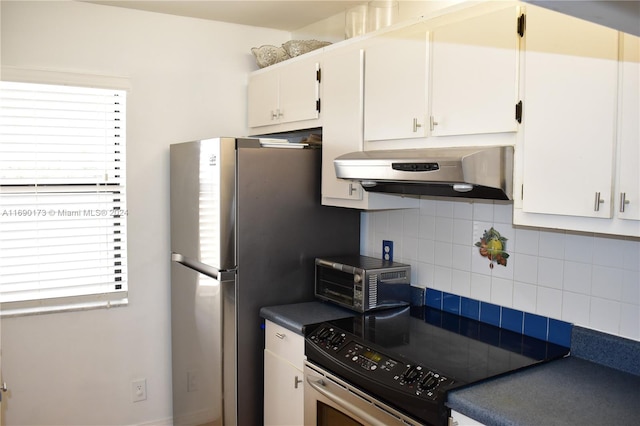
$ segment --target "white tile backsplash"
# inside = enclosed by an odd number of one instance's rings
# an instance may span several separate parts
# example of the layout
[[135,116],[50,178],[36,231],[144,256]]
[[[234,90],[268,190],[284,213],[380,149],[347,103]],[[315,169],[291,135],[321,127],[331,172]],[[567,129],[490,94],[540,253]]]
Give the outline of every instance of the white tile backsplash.
[[536,255],[518,254],[517,253],[509,259],[512,263],[514,267],[514,279],[517,281],[536,285],[538,276],[538,258]]
[[539,239],[539,232],[529,229],[516,229],[516,234],[514,248],[514,252],[519,253],[536,256],[538,255]]
[[560,259],[554,259],[543,257],[538,257],[538,278],[537,282],[539,286],[547,287],[551,288],[562,289],[564,264],[564,261]]
[[516,281],[514,282],[513,299],[513,308],[519,310],[532,313],[536,311],[537,299],[537,286],[533,284]]
[[491,281],[491,302],[498,305],[512,307],[513,305],[513,281],[501,278],[493,277]]
[[[394,260],[412,265],[412,285],[427,287],[569,322],[640,341],[640,239],[615,237],[593,234],[536,228],[514,227],[512,223],[512,204],[500,202],[441,199],[422,197],[419,209],[363,212],[362,254],[381,257],[382,239],[394,240]],[[475,244],[491,226],[507,239],[506,250],[509,255],[506,266],[499,265],[482,256]]]
[[588,264],[570,261],[565,261],[564,266],[563,289],[570,292],[586,294],[590,294],[591,290],[592,274],[592,265]]
[[590,304],[591,296],[581,293],[576,293],[565,291],[563,294],[562,316],[561,320],[578,324],[585,326],[589,326],[590,316]]
[[565,233],[561,231],[551,230],[539,230],[539,244],[538,255],[553,258],[564,259],[565,241]]
[[591,299],[591,306],[589,326],[592,328],[612,334],[620,334],[620,322],[622,315],[622,307],[621,303],[610,300],[593,297]]
[[565,251],[563,259],[566,260],[587,263],[592,263],[593,261],[594,237],[589,235],[581,234],[566,234],[565,239]]

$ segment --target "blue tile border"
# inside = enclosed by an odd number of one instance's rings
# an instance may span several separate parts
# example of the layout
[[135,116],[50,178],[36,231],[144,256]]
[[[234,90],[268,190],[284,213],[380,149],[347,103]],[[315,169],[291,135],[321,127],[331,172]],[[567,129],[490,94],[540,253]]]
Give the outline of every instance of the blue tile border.
[[444,292],[442,300],[442,309],[443,311],[459,315],[460,311],[460,296],[455,295]]
[[548,330],[548,318],[538,315],[529,313],[525,313],[524,328],[524,334],[533,337],[544,340],[547,340]]
[[465,297],[461,297],[461,315],[467,318],[474,319],[479,319],[480,315],[480,302],[476,300]]
[[458,315],[546,341],[570,348],[573,324],[559,320],[481,301],[430,288],[426,288],[424,292],[424,304],[430,307]]
[[513,309],[504,307],[502,309],[502,327],[511,331],[523,334],[524,312]]
[[500,327],[501,323],[501,310],[500,306],[493,304],[485,302],[480,302],[480,321],[495,326]]

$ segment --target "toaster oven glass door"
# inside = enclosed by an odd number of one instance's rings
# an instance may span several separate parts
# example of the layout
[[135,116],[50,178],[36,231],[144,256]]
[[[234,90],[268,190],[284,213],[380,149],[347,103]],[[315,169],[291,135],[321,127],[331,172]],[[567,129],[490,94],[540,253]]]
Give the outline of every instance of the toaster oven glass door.
[[354,275],[346,272],[324,267],[318,267],[316,273],[317,273],[316,282],[316,292],[317,296],[323,297],[340,304],[350,307],[354,307],[354,289],[355,291]]

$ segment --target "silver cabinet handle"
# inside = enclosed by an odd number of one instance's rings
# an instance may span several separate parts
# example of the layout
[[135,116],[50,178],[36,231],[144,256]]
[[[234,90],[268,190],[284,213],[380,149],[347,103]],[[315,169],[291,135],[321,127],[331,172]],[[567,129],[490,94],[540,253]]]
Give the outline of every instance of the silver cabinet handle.
[[282,118],[284,116],[284,112],[279,109],[275,110],[277,111],[277,118]]
[[303,380],[301,379],[296,375],[294,378],[294,388],[297,389],[298,389],[298,385],[301,383],[303,383]]
[[271,113],[271,120],[274,120],[278,118],[278,113],[276,111],[272,110]]
[[433,131],[434,129],[439,123],[436,121],[435,120],[433,116],[430,116],[430,130]]
[[626,194],[625,192],[621,192],[620,195],[620,204],[619,211],[620,213],[624,213],[625,211],[625,206],[631,203],[630,202],[630,201],[626,199]]
[[418,119],[417,118],[413,118],[413,131],[414,133],[418,131],[418,128],[422,127],[422,125],[418,123]]
[[2,384],[0,388],[0,391],[5,392],[9,391],[8,390],[6,382],[2,382]]
[[600,204],[602,204],[605,202],[602,198],[601,200],[601,193],[596,191],[595,196],[594,211],[598,212],[600,208]]
[[357,187],[355,187],[353,183],[350,183],[349,186],[349,196],[353,196],[353,194],[357,192]]
[[285,338],[285,334],[283,333],[276,332],[278,333],[275,334],[277,338],[281,339],[281,340]]

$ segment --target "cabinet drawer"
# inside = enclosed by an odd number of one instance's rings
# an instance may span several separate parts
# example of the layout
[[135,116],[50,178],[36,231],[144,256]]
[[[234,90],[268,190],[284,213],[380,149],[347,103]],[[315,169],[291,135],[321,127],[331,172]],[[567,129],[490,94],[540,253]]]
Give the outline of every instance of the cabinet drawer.
[[292,331],[272,322],[267,320],[265,331],[265,345],[266,349],[287,360],[297,368],[303,371],[304,351],[304,337]]

